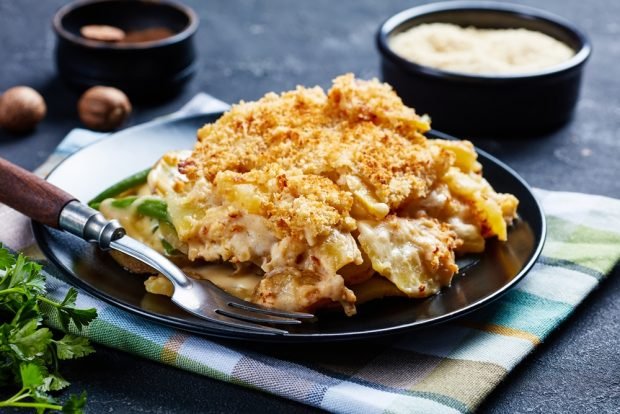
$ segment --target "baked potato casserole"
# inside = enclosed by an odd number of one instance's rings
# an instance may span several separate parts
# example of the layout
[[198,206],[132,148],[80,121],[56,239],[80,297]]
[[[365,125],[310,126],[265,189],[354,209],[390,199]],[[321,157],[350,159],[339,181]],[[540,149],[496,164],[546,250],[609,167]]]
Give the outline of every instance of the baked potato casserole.
[[[473,145],[467,141],[430,140],[423,135],[430,128],[429,120],[403,104],[391,87],[376,80],[365,81],[348,74],[336,78],[327,94],[320,88],[300,88],[278,95],[272,92],[255,102],[239,102],[215,122],[200,128],[194,150],[170,151],[134,182],[91,202],[109,219],[118,219],[130,235],[166,255],[192,277],[209,279],[232,294],[261,305],[286,310],[314,312],[323,308],[340,308],[348,315],[354,315],[358,303],[387,296],[426,297],[449,285],[458,268],[454,256],[484,251],[486,238],[508,239],[508,227],[516,216],[517,200],[513,195],[497,193],[484,178]],[[145,282],[147,292],[171,296],[173,286],[162,276],[153,274]],[[134,272],[151,274],[152,270],[117,255],[118,261]]]

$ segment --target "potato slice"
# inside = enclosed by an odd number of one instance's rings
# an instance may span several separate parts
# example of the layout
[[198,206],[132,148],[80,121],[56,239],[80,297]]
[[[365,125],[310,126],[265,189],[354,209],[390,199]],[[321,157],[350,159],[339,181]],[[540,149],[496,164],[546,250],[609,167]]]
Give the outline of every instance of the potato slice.
[[408,296],[416,298],[426,297],[437,292],[441,287],[449,285],[453,276],[458,270],[455,260],[453,251],[458,245],[455,233],[445,224],[440,224],[437,220],[424,218],[414,219],[389,216],[383,221],[358,221],[359,236],[358,240],[362,248],[371,260],[373,269],[391,281],[397,288]]

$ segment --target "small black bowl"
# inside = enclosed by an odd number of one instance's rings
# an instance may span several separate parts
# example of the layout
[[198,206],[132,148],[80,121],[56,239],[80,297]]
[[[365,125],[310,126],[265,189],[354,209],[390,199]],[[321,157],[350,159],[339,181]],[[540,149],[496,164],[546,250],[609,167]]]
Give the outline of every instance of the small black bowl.
[[[53,17],[53,27],[57,35],[56,58],[58,73],[65,81],[81,90],[96,85],[101,85],[117,87],[134,99],[148,99],[171,96],[178,92],[196,71],[196,55],[192,39],[198,27],[198,18],[193,10],[185,6],[169,1],[127,0],[98,0],[74,2],[63,7]],[[137,31],[152,28],[164,28],[170,30],[174,35],[157,40],[134,43],[109,43],[87,39],[80,35],[80,29],[86,25],[105,25],[114,26],[127,31]]]
[[[550,131],[566,123],[571,117],[578,98],[584,66],[591,52],[591,45],[585,34],[572,24],[557,16],[532,8],[508,4],[477,1],[458,1],[437,3],[412,8],[392,16],[381,25],[377,34],[377,45],[381,55],[381,67],[383,79],[394,87],[405,103],[415,108],[418,113],[428,113],[431,117],[434,128],[457,135],[490,136],[498,137],[515,136],[530,136]],[[479,28],[523,28],[544,33],[566,44],[574,50],[575,54],[571,59],[555,66],[534,72],[504,75],[473,75],[446,71],[414,63],[401,57],[392,51],[388,43],[390,37],[420,24],[437,22],[450,23],[465,27],[472,26]]]

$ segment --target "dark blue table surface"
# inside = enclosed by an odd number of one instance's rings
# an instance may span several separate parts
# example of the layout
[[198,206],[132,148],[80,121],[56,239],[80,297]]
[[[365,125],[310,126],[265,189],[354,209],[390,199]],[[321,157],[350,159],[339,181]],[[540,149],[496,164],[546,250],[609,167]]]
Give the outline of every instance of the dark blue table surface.
[[[378,56],[374,44],[374,32],[386,17],[420,2],[395,0],[303,1],[269,0],[206,1],[186,0],[199,14],[202,22],[196,39],[200,58],[200,71],[183,93],[162,105],[136,106],[129,124],[137,124],[177,109],[199,91],[205,91],[225,101],[254,100],[269,91],[287,90],[298,84],[328,87],[332,78],[344,72],[354,72],[361,78],[378,77]],[[588,66],[576,115],[570,124],[553,133],[525,141],[475,140],[476,144],[510,164],[534,186],[548,189],[587,192],[620,198],[619,166],[620,144],[620,0],[512,0],[556,13],[580,25],[592,39],[595,52]],[[519,365],[482,405],[481,413],[530,412],[612,413],[620,411],[620,272],[617,268],[576,311],[569,320]],[[99,346],[95,354],[85,359],[66,364],[64,372],[72,384],[68,392],[89,391],[88,412],[192,413],[197,412],[310,412],[318,410],[276,397],[206,378]],[[77,95],[56,78],[53,58],[54,38],[49,21],[55,10],[65,2],[57,0],[0,0],[0,91],[20,83],[40,90],[48,104],[48,116],[34,133],[19,138],[0,131],[0,155],[31,170],[43,162],[60,140],[73,128],[80,126],[76,113]]]

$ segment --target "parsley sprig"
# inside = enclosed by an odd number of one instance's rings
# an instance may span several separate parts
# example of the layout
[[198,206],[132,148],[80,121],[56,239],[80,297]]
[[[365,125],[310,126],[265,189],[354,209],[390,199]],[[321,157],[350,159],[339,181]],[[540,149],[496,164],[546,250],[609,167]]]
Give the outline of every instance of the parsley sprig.
[[97,317],[96,309],[82,309],[76,308],[77,291],[71,287],[63,300],[59,302],[45,297],[45,279],[39,264],[29,260],[21,254],[16,257],[0,245],[0,391],[20,388],[15,394],[0,402],[0,411],[7,407],[34,408],[38,414],[50,410],[61,411],[65,413],[82,413],[86,402],[86,392],[78,396],[72,395],[62,404],[49,394],[70,385],[59,373],[59,361],[81,357],[94,352],[87,338],[68,334],[56,339],[54,333],[42,324],[45,318],[56,317],[65,331],[72,325],[79,331]]

